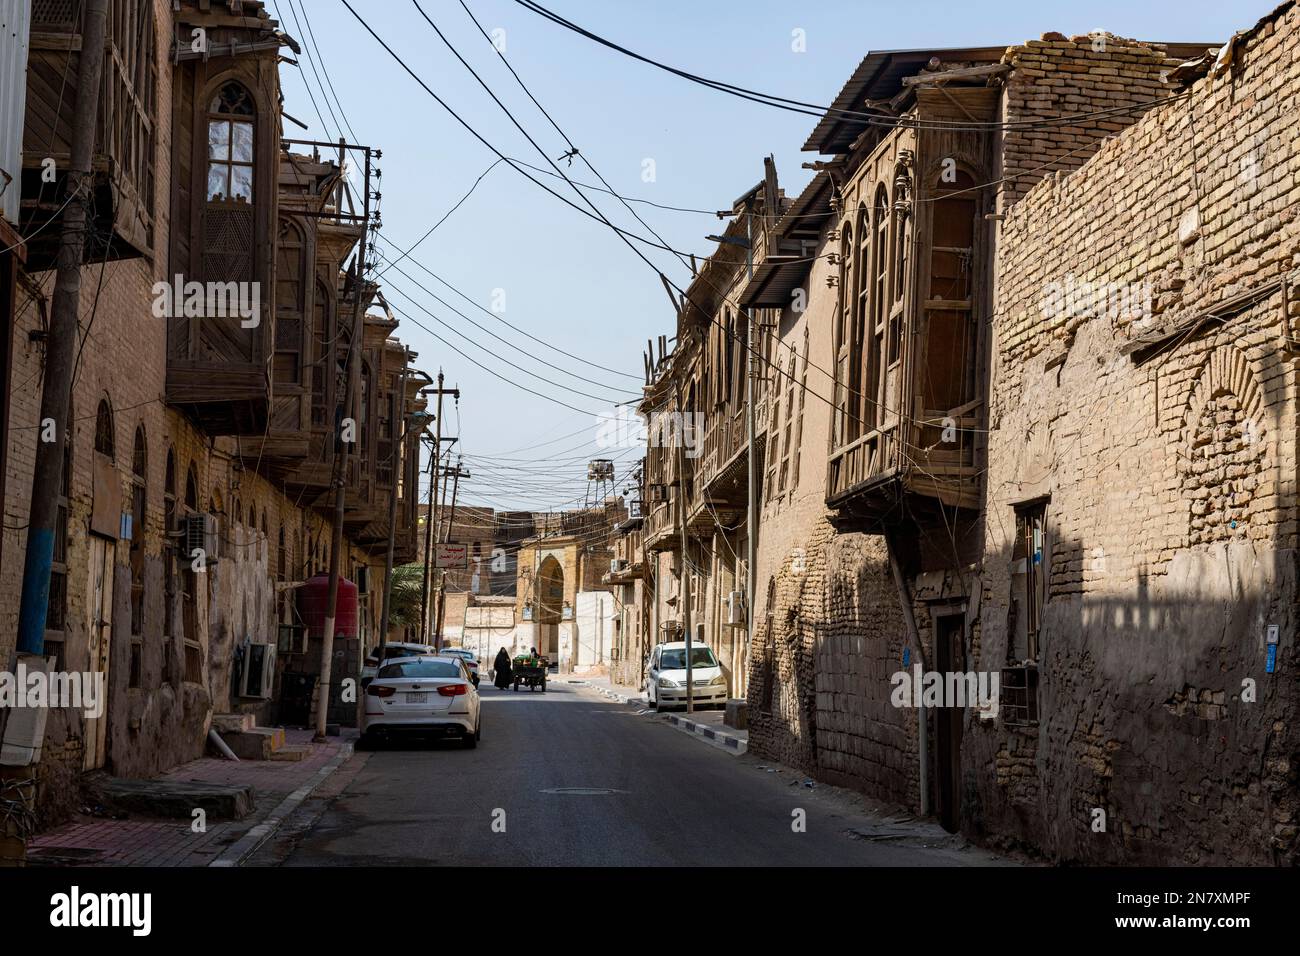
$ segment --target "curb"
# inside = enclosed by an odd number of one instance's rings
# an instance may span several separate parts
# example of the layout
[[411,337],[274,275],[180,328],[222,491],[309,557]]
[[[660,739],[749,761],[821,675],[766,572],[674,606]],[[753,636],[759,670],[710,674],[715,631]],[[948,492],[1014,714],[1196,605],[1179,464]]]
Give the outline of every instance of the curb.
[[208,864],[209,867],[238,867],[264,844],[279,828],[287,817],[304,802],[343,763],[352,756],[355,747],[351,741],[343,743],[338,754],[318,770],[308,782],[286,797],[268,815]]
[[[701,736],[737,755],[744,754],[747,750],[747,740],[719,730],[711,725],[701,724],[687,718],[672,714],[665,713],[657,715],[678,729]],[[605,697],[623,704],[630,704],[644,706],[645,702],[639,697],[632,698],[614,691],[592,684],[584,685]]]
[[747,749],[747,740],[719,730],[710,725],[701,724],[687,718],[671,714],[663,714],[662,717],[680,730],[699,735],[722,746],[738,755],[745,753]]

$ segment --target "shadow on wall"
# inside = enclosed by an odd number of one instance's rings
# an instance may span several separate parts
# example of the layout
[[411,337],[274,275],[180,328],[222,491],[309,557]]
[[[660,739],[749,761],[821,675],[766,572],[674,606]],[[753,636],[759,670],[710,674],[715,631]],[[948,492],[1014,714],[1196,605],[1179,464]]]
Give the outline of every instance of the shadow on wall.
[[[962,824],[971,835],[1037,846],[1053,860],[1125,864],[1273,864],[1295,862],[1300,738],[1297,731],[1296,645],[1295,641],[1296,553],[1261,549],[1242,539],[1178,553],[1156,573],[1143,563],[1132,585],[1100,578],[1083,595],[1054,595],[1043,608],[1037,725],[1019,729],[967,715],[962,761]],[[982,667],[994,668],[1006,659],[1010,616],[1008,595],[986,593],[981,612]],[[1275,673],[1266,673],[1267,637],[1270,625],[1279,627]],[[1084,555],[1083,547],[1057,542],[1052,550]]]

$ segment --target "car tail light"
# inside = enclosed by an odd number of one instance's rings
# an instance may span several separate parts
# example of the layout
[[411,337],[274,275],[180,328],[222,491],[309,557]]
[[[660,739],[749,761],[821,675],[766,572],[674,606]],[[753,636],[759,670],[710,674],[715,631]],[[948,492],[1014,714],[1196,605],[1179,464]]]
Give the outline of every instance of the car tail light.
[[395,695],[395,688],[388,686],[380,686],[372,683],[366,690],[367,695],[376,697],[385,698]]
[[451,697],[468,694],[468,687],[464,684],[453,684],[451,685],[443,685],[438,688],[438,693],[442,696]]

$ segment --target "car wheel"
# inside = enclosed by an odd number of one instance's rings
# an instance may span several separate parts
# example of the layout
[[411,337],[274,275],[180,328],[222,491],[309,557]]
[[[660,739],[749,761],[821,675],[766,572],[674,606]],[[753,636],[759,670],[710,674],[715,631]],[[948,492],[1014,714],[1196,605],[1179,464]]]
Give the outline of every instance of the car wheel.
[[647,691],[647,705],[652,710],[658,710],[659,705],[657,698],[653,693],[653,689]]
[[477,729],[473,734],[466,734],[462,739],[466,749],[472,749],[476,748],[478,744],[479,736]]

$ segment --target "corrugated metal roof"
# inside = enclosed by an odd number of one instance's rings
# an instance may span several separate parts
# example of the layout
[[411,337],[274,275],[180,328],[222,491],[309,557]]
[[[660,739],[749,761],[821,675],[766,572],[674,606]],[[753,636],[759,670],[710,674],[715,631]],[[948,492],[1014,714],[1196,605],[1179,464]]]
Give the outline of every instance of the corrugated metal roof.
[[[747,283],[740,296],[740,303],[746,307],[784,307],[790,303],[793,290],[801,286],[813,265],[810,258],[801,252],[781,252],[767,256],[756,268],[752,280]],[[811,239],[817,236],[828,219],[834,215],[831,207],[832,183],[828,173],[823,170],[818,172],[785,213],[775,229],[775,248],[779,249],[782,239]]]
[[[959,62],[977,64],[998,62],[1007,52],[1020,44],[987,47],[922,49],[869,52],[860,63],[803,145],[803,150],[829,155],[844,153],[866,125],[862,119],[843,116],[841,111],[857,111],[870,101],[890,100],[901,91],[903,78],[918,73],[933,56],[946,63]],[[1156,41],[1147,41],[1153,46],[1163,47],[1169,56],[1180,57],[1192,55],[1205,49],[1206,44]]]
[[978,63],[999,61],[1007,49],[1006,45],[994,47],[905,50],[870,52],[862,60],[804,144],[802,150],[830,154],[843,153],[864,128],[863,121],[834,112],[857,110],[868,100],[889,100],[902,89],[902,77],[913,75],[933,57],[950,62],[956,61]]
[[26,75],[29,28],[29,0],[0,0],[0,215],[16,226],[18,222],[21,185],[22,148],[25,121]]

